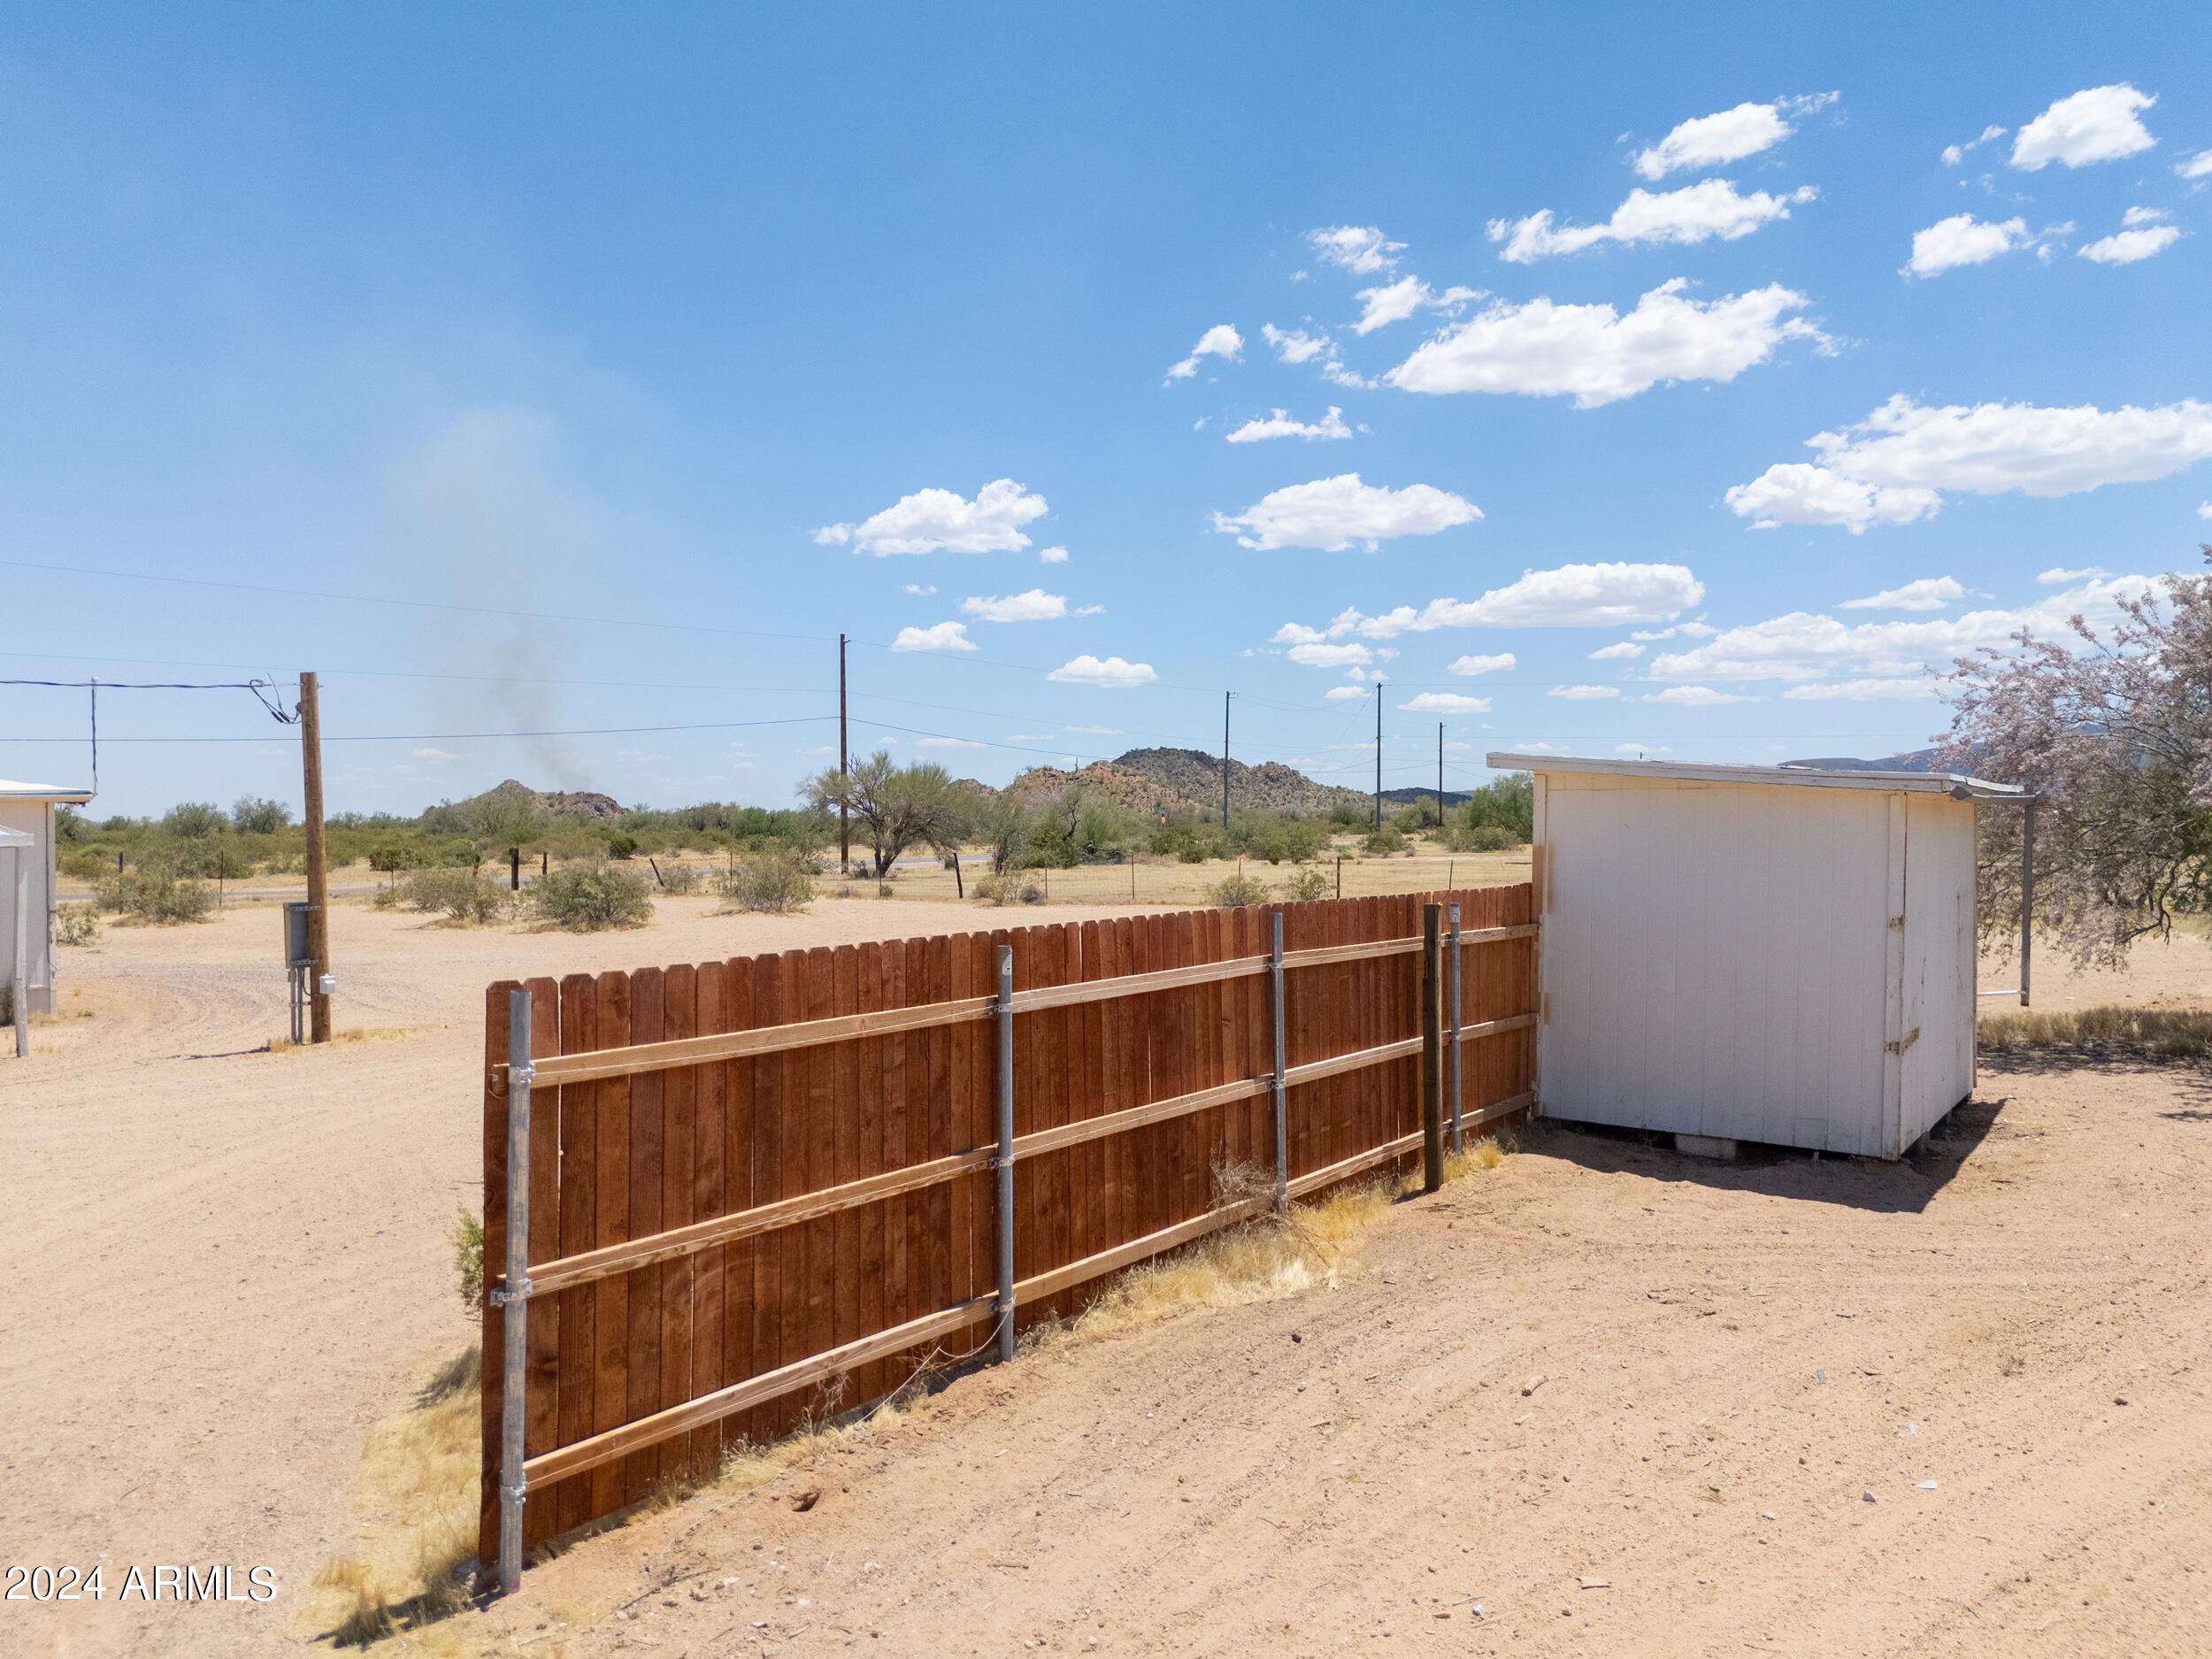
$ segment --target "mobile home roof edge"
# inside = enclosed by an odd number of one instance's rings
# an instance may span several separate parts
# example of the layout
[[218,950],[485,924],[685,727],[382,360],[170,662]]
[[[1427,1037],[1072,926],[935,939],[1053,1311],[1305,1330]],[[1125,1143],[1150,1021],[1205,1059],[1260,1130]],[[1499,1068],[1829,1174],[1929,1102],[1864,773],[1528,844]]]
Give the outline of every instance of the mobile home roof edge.
[[0,799],[47,799],[78,804],[88,803],[93,798],[93,792],[88,789],[0,779]]
[[1971,795],[1997,798],[2023,795],[2022,786],[1993,782],[1962,774],[1864,770],[1828,770],[1751,765],[1625,760],[1494,752],[1486,757],[1486,764],[1494,770],[1591,773],[1691,781],[1880,790],[1888,792],[1948,794],[1962,787]]

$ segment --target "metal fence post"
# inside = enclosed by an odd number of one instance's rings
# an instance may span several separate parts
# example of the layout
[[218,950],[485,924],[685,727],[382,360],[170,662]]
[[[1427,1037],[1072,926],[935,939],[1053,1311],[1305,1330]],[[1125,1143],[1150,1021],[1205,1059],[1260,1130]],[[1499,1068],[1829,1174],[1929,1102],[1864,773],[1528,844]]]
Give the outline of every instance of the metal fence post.
[[1433,1194],[1443,1183],[1442,1118],[1441,1109],[1442,1079],[1440,1009],[1441,996],[1440,904],[1432,902],[1424,905],[1424,957],[1420,987],[1422,1056],[1421,1080],[1424,1146],[1424,1191]]
[[508,1080],[509,1126],[507,1157],[506,1256],[504,1284],[495,1294],[503,1311],[503,1340],[499,1578],[503,1593],[518,1591],[522,1566],[526,1364],[530,1107],[532,1078],[532,995],[526,990],[511,991]]
[[2033,886],[2033,841],[2036,802],[2032,797],[2024,805],[2021,879],[2022,897],[2021,928],[2020,1004],[2028,1007],[2031,1000]]
[[1015,1226],[1014,1206],[1014,1066],[1013,954],[1010,946],[1000,946],[998,959],[997,1036],[998,1133],[996,1218],[998,1272],[999,1351],[1002,1362],[1011,1362],[1015,1352]]
[[1274,1119],[1275,1184],[1274,1208],[1279,1217],[1287,1215],[1286,1064],[1283,915],[1279,909],[1272,912],[1272,936],[1269,965],[1271,995],[1273,1051],[1272,1099]]
[[1460,937],[1460,906],[1456,902],[1448,905],[1449,933],[1449,967],[1448,987],[1449,1007],[1449,1109],[1452,1151],[1456,1156],[1463,1151],[1462,1124],[1463,1070],[1463,1066],[1462,1000],[1462,948]]

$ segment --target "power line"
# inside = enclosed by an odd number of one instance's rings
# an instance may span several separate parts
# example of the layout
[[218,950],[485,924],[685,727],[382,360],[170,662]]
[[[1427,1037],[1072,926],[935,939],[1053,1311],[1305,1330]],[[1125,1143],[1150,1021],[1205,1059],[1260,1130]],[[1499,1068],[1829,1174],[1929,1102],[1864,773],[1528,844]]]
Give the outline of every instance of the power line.
[[[643,734],[789,726],[833,721],[835,716],[814,716],[779,719],[662,726],[559,730],[384,734],[324,735],[323,742],[365,742],[473,741]],[[256,743],[269,741],[260,737],[207,737],[159,736],[109,738],[109,743]],[[82,740],[73,737],[9,737],[0,738],[0,742],[73,743]]]

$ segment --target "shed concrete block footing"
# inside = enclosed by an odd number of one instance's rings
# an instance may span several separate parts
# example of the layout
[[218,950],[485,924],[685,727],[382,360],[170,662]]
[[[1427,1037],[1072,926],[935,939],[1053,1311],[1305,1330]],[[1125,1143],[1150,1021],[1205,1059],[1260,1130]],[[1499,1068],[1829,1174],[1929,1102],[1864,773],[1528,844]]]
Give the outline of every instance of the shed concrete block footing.
[[1738,1155],[1738,1143],[1736,1139],[1677,1133],[1674,1138],[1677,1149],[1683,1154],[1718,1161],[1735,1161]]

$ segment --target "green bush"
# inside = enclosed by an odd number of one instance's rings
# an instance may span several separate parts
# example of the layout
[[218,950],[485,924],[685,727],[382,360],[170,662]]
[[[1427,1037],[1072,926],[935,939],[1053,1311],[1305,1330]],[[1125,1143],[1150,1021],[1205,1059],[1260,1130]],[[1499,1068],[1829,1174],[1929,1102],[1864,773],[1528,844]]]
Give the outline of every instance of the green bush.
[[1046,895],[1041,878],[1018,869],[1002,875],[986,875],[974,883],[976,898],[996,907],[1011,903],[1040,904],[1045,902]]
[[59,861],[62,872],[80,879],[96,881],[114,869],[115,856],[105,848],[95,847],[73,849],[62,856]]
[[411,861],[409,849],[396,841],[379,842],[371,848],[366,855],[367,861],[372,871],[388,873],[396,872],[409,867]]
[[1297,871],[1284,887],[1284,897],[1294,902],[1311,902],[1333,897],[1334,883],[1331,874],[1315,867],[1308,867]]
[[482,1221],[465,1208],[460,1208],[448,1236],[453,1249],[459,1296],[467,1313],[475,1314],[481,1312],[484,1286],[485,1234]]
[[652,884],[642,875],[603,864],[587,864],[557,869],[531,886],[527,892],[532,909],[543,919],[567,930],[579,932],[643,926],[653,914]]
[[414,871],[377,897],[385,903],[403,903],[421,912],[442,911],[455,921],[483,923],[495,918],[508,905],[510,894],[495,881],[484,879],[476,870],[442,864]]
[[213,908],[214,895],[204,881],[180,875],[173,865],[165,861],[144,864],[135,869],[102,878],[96,890],[98,906],[147,922],[161,924],[196,922],[205,919]]
[[58,942],[65,945],[81,946],[96,942],[100,933],[95,905],[88,903],[78,905],[61,905],[57,911]]
[[611,837],[608,844],[608,856],[616,859],[627,859],[634,856],[639,847],[638,840],[629,834],[618,833]]
[[268,835],[282,831],[291,825],[291,815],[288,806],[279,801],[246,795],[240,798],[234,805],[230,817],[232,827],[241,833]]
[[814,896],[812,874],[805,856],[796,849],[773,848],[738,855],[729,870],[716,879],[718,889],[733,909],[752,912],[783,913],[803,909]]
[[1483,824],[1470,829],[1461,828],[1450,837],[1451,850],[1475,853],[1512,850],[1523,844],[1522,839],[1510,829],[1500,824]]
[[1405,851],[1407,848],[1406,838],[1396,822],[1386,822],[1382,828],[1367,836],[1364,844],[1365,850],[1371,855],[1389,855]]
[[1266,885],[1256,877],[1239,872],[1207,889],[1208,901],[1217,908],[1247,908],[1266,903],[1271,895]]
[[1473,793],[1454,813],[1448,826],[1455,849],[1478,850],[1459,846],[1459,839],[1486,826],[1497,826],[1513,833],[1515,845],[1525,844],[1532,838],[1533,810],[1532,773],[1517,772],[1496,779]]

